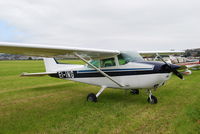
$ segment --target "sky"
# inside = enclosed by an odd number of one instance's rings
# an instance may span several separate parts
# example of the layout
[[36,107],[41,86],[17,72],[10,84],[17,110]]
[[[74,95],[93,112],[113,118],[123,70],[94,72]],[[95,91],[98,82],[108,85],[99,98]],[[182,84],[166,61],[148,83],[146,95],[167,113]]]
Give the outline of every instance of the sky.
[[30,43],[41,44],[58,45],[74,47],[98,48],[118,50],[183,50],[191,48],[200,48],[200,0],[128,0],[0,0],[0,42],[7,42]]

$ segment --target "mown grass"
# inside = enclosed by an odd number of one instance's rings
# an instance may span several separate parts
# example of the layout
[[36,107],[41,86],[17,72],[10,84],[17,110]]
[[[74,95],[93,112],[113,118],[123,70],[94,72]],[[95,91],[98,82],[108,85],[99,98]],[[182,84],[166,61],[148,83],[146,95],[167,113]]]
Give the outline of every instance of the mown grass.
[[[177,77],[173,77],[164,87],[159,88],[157,92],[152,92],[157,97],[159,102],[155,105],[151,105],[146,102],[147,96],[144,90],[137,96],[130,95],[129,93],[122,90],[109,89],[102,93],[98,103],[90,103],[85,100],[88,93],[92,92],[96,93],[99,89],[99,87],[89,85],[70,81],[66,81],[49,77],[18,77],[23,72],[44,72],[43,61],[0,61],[0,134],[14,134],[18,133],[33,134],[37,133],[42,134],[75,134],[94,134],[98,133],[107,134],[134,134],[149,133],[170,134],[196,134],[200,133],[200,71],[193,71],[193,74],[189,76],[185,76],[186,80],[183,81],[178,79]],[[69,63],[76,63],[79,61],[69,61]]]

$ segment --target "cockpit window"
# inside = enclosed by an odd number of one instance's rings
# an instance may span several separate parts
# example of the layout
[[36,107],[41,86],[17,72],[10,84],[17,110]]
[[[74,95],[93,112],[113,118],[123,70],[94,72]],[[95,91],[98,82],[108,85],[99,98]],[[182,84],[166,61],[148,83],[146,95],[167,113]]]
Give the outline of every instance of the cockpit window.
[[122,55],[121,53],[119,56],[118,54],[118,57],[119,65],[123,65],[129,62],[127,61],[126,60]]
[[115,62],[114,58],[109,58],[107,59],[102,59],[101,62],[101,67],[106,67],[115,66],[116,65]]
[[118,56],[119,65],[123,65],[129,62],[135,62],[144,61],[144,59],[136,52],[123,52],[119,55]]
[[[129,62],[140,62],[145,60],[136,52],[132,52],[132,51],[130,52],[126,51],[124,52],[123,52],[119,55],[118,56],[119,65],[124,65],[128,63]],[[91,60],[90,63],[96,67],[100,68],[98,67],[100,67],[104,68],[102,67],[109,67],[116,66],[115,59],[113,58],[106,58],[108,59],[95,60]],[[93,68],[89,65],[88,66],[89,68]]]

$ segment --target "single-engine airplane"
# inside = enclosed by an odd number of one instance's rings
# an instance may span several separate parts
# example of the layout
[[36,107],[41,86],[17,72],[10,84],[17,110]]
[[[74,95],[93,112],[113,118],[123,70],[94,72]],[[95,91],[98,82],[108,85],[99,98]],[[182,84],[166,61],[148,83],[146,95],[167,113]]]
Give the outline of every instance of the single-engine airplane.
[[[44,61],[46,72],[36,73],[24,73],[20,76],[40,76],[49,75],[49,76],[67,80],[71,80],[84,83],[100,86],[101,88],[97,94],[91,93],[87,96],[87,101],[97,102],[97,99],[102,92],[107,88],[125,89],[129,89],[132,94],[139,94],[139,89],[147,89],[148,93],[148,97],[147,101],[152,104],[157,104],[157,97],[153,96],[151,90],[156,89],[164,84],[171,76],[173,72],[176,75],[181,79],[184,77],[176,70],[181,66],[170,64],[165,62],[160,55],[165,54],[177,53],[181,53],[184,51],[142,51],[138,52],[132,51],[104,50],[106,49],[94,49],[80,48],[61,46],[42,45],[36,44],[32,44],[10,43],[0,42],[0,53],[17,54],[23,55],[45,57]],[[59,64],[54,58],[58,57],[62,57],[67,58],[73,56],[71,55],[75,56],[86,63],[85,65]],[[140,55],[156,54],[163,62],[153,61],[145,61]]]

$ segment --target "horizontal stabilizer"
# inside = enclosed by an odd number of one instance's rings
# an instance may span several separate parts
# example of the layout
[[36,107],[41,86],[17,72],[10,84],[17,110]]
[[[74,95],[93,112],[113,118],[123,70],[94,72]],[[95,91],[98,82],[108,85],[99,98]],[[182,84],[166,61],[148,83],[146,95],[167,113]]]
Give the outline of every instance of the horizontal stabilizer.
[[54,74],[57,74],[57,72],[43,72],[39,73],[22,73],[21,76],[34,76],[32,77],[37,76],[42,76]]

